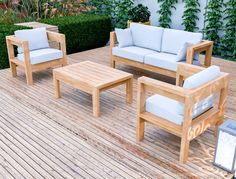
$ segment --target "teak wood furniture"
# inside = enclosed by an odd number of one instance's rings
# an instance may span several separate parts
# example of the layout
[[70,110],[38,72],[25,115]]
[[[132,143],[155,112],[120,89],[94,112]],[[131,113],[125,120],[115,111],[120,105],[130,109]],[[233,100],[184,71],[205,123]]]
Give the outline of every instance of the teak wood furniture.
[[133,94],[132,90],[133,75],[128,73],[89,61],[86,61],[60,68],[58,68],[53,70],[53,74],[55,89],[55,97],[57,98],[61,97],[60,88],[60,80],[72,86],[90,94],[92,94],[93,104],[93,114],[96,118],[100,116],[100,93],[111,88],[124,84],[126,84],[126,99],[127,103],[132,103]]
[[[149,78],[145,77],[140,77],[138,80],[138,87],[137,106],[138,110],[137,129],[137,141],[141,141],[144,137],[145,121],[155,125],[160,128],[177,136],[181,137],[180,162],[183,163],[187,161],[190,141],[202,133],[210,127],[215,125],[215,135],[218,130],[218,126],[223,122],[224,116],[224,108],[226,100],[229,78],[229,74],[221,72],[220,77],[217,78],[198,88],[192,89],[186,89],[182,88],[183,82],[186,78],[204,69],[205,68],[186,64],[179,64],[177,71],[176,86],[163,82]],[[183,121],[182,125],[178,125],[174,123],[164,119],[145,111],[146,96],[148,92],[156,93],[180,102],[184,104],[184,110]],[[192,110],[194,107],[194,105],[203,99],[215,93],[219,93],[219,101],[218,105],[211,108],[197,117],[192,120]]]
[[[60,50],[62,51],[62,58],[54,60],[36,64],[31,64],[30,57],[29,43],[26,40],[17,38],[13,35],[11,36],[7,36],[6,38],[8,53],[10,66],[13,78],[17,76],[17,66],[23,67],[25,69],[27,84],[32,86],[33,82],[33,74],[31,74],[35,71],[38,71],[56,66],[60,65],[64,67],[67,63],[66,50],[65,35],[63,34],[47,31],[48,42],[49,41],[58,42],[60,46]],[[15,58],[14,50],[14,46],[17,46],[22,48],[23,49],[24,59],[23,61],[19,60],[16,56]]]
[[[116,34],[115,32],[111,32],[110,35],[110,59],[111,67],[115,68],[116,67],[116,63],[123,63],[131,66],[150,71],[154,72],[167,76],[171,77],[176,78],[176,72],[171,70],[166,69],[136,61],[125,58],[120,57],[112,54],[112,50],[115,46],[116,48],[117,40]],[[212,51],[213,47],[213,43],[214,42],[205,40],[200,43],[192,46],[188,48],[187,52],[186,61],[187,64],[193,64],[194,56],[202,52],[205,52],[204,67],[209,67],[211,64]]]

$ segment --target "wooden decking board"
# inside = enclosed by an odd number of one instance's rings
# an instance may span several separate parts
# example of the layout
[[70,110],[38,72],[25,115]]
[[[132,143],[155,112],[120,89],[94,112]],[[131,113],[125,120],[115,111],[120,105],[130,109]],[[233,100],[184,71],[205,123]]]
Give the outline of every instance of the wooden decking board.
[[[99,166],[93,166],[93,164],[89,164],[91,165],[89,166],[87,161],[80,156],[78,154],[76,150],[78,150],[78,148],[73,147],[74,151],[65,146],[68,146],[68,143],[64,140],[59,138],[58,140],[51,141],[56,144],[56,142],[60,141],[64,141],[63,143],[58,145],[60,147],[64,149],[64,151],[68,152],[68,153],[77,158],[87,167],[91,169],[90,173],[94,175],[97,178],[102,178],[102,176],[106,176],[101,169],[97,171],[97,170]],[[53,139],[52,136],[53,135],[47,135],[47,133],[49,133],[54,134],[50,132],[54,128],[47,128],[45,129],[41,127],[41,129],[38,125],[36,126],[30,125],[30,127],[39,129],[40,131],[44,133],[45,137],[47,137],[49,139]],[[93,173],[93,170],[99,174],[101,175],[99,176],[95,173]],[[55,131],[55,136],[58,135],[57,131]],[[35,119],[31,122],[34,123],[35,123]],[[24,121],[25,123],[30,121]],[[90,159],[89,155],[87,159]],[[73,161],[76,162],[76,161],[77,160]],[[59,126],[54,126],[57,127]],[[32,115],[34,115],[33,113]],[[25,119],[25,116],[24,117]]]
[[[81,176],[91,177],[87,172],[83,171],[83,164],[79,163],[77,164],[81,166],[77,166],[76,162],[78,162],[79,161],[75,161],[75,163],[72,162],[72,158],[74,158],[65,152],[66,151],[60,150],[58,153],[59,147],[47,140],[47,138],[40,134],[36,131],[30,130],[32,131],[29,131],[31,135],[30,134],[31,139],[33,139],[37,143],[42,146],[48,151],[56,158],[62,162],[63,162],[66,167],[67,171],[70,171],[71,175],[72,178],[72,176],[83,177]],[[18,127],[22,128],[27,131],[30,128],[23,128],[29,126],[23,126],[23,123],[20,123],[21,126]],[[41,141],[37,139],[41,139],[43,141]],[[14,125],[16,124],[12,124],[10,125]],[[16,121],[19,122],[19,121],[20,120]],[[61,165],[61,164],[62,163],[58,164]],[[30,129],[32,129],[31,127]],[[48,145],[49,144],[51,145]]]
[[[51,71],[45,71],[34,74],[35,80],[35,85],[31,87],[25,86],[25,77],[21,71],[16,79],[10,77],[9,70],[2,70],[0,73],[0,89],[2,102],[0,104],[0,109],[5,109],[1,113],[6,120],[8,126],[2,127],[0,122],[0,128],[14,128],[14,130],[17,134],[17,139],[29,149],[37,148],[37,153],[33,150],[34,156],[33,161],[39,162],[36,157],[42,157],[55,164],[55,160],[58,166],[53,168],[57,173],[63,175],[63,172],[69,172],[70,168],[59,166],[66,158],[62,157],[61,161],[50,157],[47,150],[52,151],[56,150],[49,147],[44,149],[43,145],[49,145],[53,143],[60,154],[56,156],[64,155],[68,157],[75,154],[76,160],[81,159],[86,162],[88,168],[92,169],[97,166],[103,166],[88,173],[80,174],[85,177],[92,176],[90,177],[100,176],[99,172],[109,178],[132,178],[144,177],[149,178],[163,177],[167,178],[171,177],[176,178],[184,177],[217,178],[230,177],[231,175],[213,166],[210,160],[213,158],[214,142],[206,142],[213,139],[211,130],[197,138],[191,145],[189,162],[185,165],[178,164],[179,146],[179,139],[160,130],[148,124],[145,136],[145,140],[139,144],[135,142],[136,101],[130,106],[126,105],[125,100],[124,87],[118,87],[102,94],[101,105],[102,117],[97,119],[92,117],[91,96],[62,84],[62,99],[58,100],[54,98]],[[69,56],[74,59],[68,62],[73,63],[85,60],[90,60],[108,65],[108,48],[102,48]],[[119,68],[135,74],[135,78],[142,75],[152,75],[152,73],[147,73],[139,72],[135,69],[121,66]],[[36,139],[40,141],[38,145],[30,138],[33,130]],[[134,92],[134,100],[136,97],[136,81],[135,79]],[[44,131],[45,136],[38,134],[39,131]],[[46,168],[42,166],[46,173],[51,171]],[[21,152],[28,152],[23,147]],[[78,149],[81,153],[71,151]],[[19,116],[23,118],[16,121]],[[17,142],[13,143],[20,147]],[[14,126],[19,127],[18,131]],[[159,78],[169,81],[169,79]],[[45,140],[50,144],[45,144]],[[11,164],[16,163],[11,160]],[[160,76],[153,75],[155,78]],[[14,114],[10,113],[15,110]]]
[[[55,168],[55,170],[65,177],[70,178],[72,178],[72,175],[70,175],[65,172],[66,170],[66,169],[62,167],[62,168],[63,169],[59,168],[59,165],[61,168],[62,164],[58,165],[58,167],[55,167],[55,165],[57,164],[53,163],[54,164],[50,163],[53,168]],[[21,138],[26,141],[30,141],[31,145],[35,147],[37,148],[37,146],[40,150],[40,152],[44,154],[44,151],[40,148],[39,144],[38,147],[36,144],[36,146],[34,145],[34,141],[31,141],[30,139],[26,138],[23,138],[26,136],[20,135],[18,136],[14,136],[19,139],[20,138]],[[55,161],[54,157],[51,156],[53,155],[49,156],[51,155],[46,155],[48,159],[53,160],[51,161]],[[7,131],[10,132],[14,132],[12,131]],[[20,172],[22,172],[21,169]],[[11,123],[10,125],[12,125]]]
[[[57,126],[56,126],[54,127],[59,127]],[[25,108],[24,110],[26,110]],[[32,115],[34,115],[33,113]],[[9,106],[8,105],[8,107],[9,107]],[[22,106],[21,105],[21,107],[22,107]],[[28,122],[29,122],[29,121],[28,120]],[[77,138],[77,140],[78,140],[78,139]],[[129,175],[129,177],[130,177],[130,176]]]

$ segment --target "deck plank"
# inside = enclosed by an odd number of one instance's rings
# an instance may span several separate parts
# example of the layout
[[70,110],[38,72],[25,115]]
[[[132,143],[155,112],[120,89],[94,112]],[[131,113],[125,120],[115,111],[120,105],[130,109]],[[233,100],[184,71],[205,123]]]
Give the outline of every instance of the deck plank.
[[[136,117],[136,97],[137,78],[143,75],[173,83],[173,79],[149,72],[144,71],[118,64],[118,68],[127,72],[134,74],[134,103],[130,105],[125,104],[125,90],[124,86],[120,86],[105,92],[101,94],[101,118],[94,118],[92,115],[92,105],[91,96],[62,83],[62,99],[54,99],[54,93],[52,77],[52,71],[50,70],[34,73],[34,86],[26,87],[24,71],[19,70],[17,78],[12,78],[9,69],[0,71],[0,144],[0,176],[8,175],[17,178],[23,177],[30,178],[34,175],[38,177],[73,178],[190,178],[230,178],[232,175],[212,165],[214,152],[215,140],[212,130],[209,130],[191,142],[189,161],[184,165],[178,162],[180,143],[180,139],[159,129],[148,124],[146,126],[145,137],[144,141],[140,143],[136,143],[135,139]],[[71,64],[82,61],[88,60],[109,66],[108,47],[83,52],[69,56],[69,63]],[[227,103],[226,115],[234,117],[235,110],[235,106],[231,106],[236,98],[236,86],[234,80],[230,85],[230,93],[231,97]],[[232,67],[232,63],[224,63],[216,59],[213,63],[220,65],[221,69],[233,73]]]

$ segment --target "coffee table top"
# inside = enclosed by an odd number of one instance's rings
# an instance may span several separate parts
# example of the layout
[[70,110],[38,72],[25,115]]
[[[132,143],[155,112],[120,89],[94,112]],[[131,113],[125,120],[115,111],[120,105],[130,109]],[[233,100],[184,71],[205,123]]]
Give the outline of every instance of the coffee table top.
[[102,88],[112,84],[121,82],[125,80],[127,80],[133,77],[133,75],[129,73],[125,72],[109,67],[96,63],[89,61],[85,61],[83,62],[82,62],[58,68],[53,70],[54,74],[57,74],[61,76],[66,76],[68,80],[68,78],[69,78],[78,82],[86,83],[88,85],[93,87]]

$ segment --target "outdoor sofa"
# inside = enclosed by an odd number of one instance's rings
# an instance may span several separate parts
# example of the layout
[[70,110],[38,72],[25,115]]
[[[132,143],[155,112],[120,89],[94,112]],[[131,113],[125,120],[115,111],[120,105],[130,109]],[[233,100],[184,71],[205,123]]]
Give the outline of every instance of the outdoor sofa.
[[113,32],[110,33],[110,55],[111,65],[114,69],[117,61],[129,65],[143,69],[148,70],[172,77],[176,77],[177,64],[180,62],[184,62],[189,64],[193,64],[200,65],[198,53],[205,52],[205,56],[204,65],[207,67],[211,65],[211,58],[212,54],[213,42],[211,41],[202,41],[202,33],[196,33],[179,30],[151,26],[133,23],[128,29],[117,29]]

